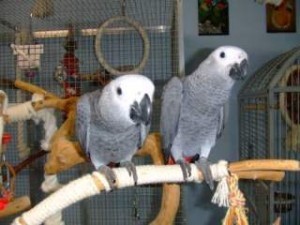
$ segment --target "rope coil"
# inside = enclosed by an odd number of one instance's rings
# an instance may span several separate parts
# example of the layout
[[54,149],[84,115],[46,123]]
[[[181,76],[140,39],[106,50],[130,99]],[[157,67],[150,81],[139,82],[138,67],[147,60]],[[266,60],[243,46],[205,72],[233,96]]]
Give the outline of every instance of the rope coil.
[[36,112],[33,107],[31,101],[28,101],[23,103],[17,104],[7,108],[6,113],[8,115],[9,115],[10,122],[17,122],[31,119],[32,117],[36,115]]
[[222,160],[217,163],[219,164],[213,165],[211,166],[212,174],[212,175],[215,179],[215,180],[219,182],[215,192],[211,201],[212,203],[216,204],[220,207],[229,207],[229,201],[228,197],[229,193],[229,188],[227,183],[228,171],[228,162],[223,160]]
[[222,225],[230,225],[234,224],[243,225],[248,225],[248,220],[246,215],[246,211],[245,207],[246,201],[243,194],[239,189],[238,184],[238,176],[235,174],[230,174],[232,175],[227,178],[228,183],[230,192],[229,197],[229,204],[230,206],[223,221]]

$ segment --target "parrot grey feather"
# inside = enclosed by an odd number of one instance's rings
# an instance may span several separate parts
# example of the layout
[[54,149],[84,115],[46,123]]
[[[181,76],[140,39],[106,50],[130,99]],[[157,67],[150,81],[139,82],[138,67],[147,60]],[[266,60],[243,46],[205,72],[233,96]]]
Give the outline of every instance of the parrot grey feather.
[[138,143],[137,146],[138,149],[141,148],[150,130],[150,124],[148,125],[140,124],[140,138]]
[[224,106],[222,107],[221,107],[218,119],[218,124],[217,135],[217,139],[219,139],[222,135],[222,133],[225,127],[225,110]]
[[173,77],[164,88],[162,99],[161,117],[160,126],[160,131],[162,135],[162,141],[165,157],[168,158],[170,154],[170,150],[174,139],[177,133],[179,117],[181,108],[181,104],[182,92],[183,88],[182,85],[182,81],[177,77]]
[[154,93],[154,86],[151,80],[144,76],[140,75],[124,75],[112,81],[104,87],[102,91],[98,90],[84,95],[79,99],[77,107],[76,128],[76,135],[81,145],[89,155],[94,166],[97,169],[112,162],[117,163],[123,162],[131,160],[135,152],[142,146],[149,131],[151,118],[153,93]]
[[[77,137],[80,143],[85,145],[80,146],[84,149],[82,150],[86,150],[88,149],[87,146],[89,146],[89,130],[90,124],[91,112],[90,99],[89,99],[91,94],[86,94],[81,96],[77,104],[77,118],[75,124],[76,127],[75,128],[77,133]],[[100,91],[101,90],[97,91],[100,92]]]

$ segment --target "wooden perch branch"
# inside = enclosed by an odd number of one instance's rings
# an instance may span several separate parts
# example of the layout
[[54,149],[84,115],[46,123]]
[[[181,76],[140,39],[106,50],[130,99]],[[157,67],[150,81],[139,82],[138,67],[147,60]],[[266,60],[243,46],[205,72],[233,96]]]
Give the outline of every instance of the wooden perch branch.
[[240,163],[234,163],[229,166],[229,169],[235,171],[237,174],[237,172],[246,171],[260,170],[265,171],[271,171],[273,170],[278,171],[283,170],[294,171],[298,171],[299,169],[299,161],[293,160],[278,160],[262,159],[260,160],[247,160],[243,161]]
[[[97,194],[108,189],[106,178],[98,172],[93,173],[85,176],[71,182],[47,198],[30,210],[22,214],[21,217],[16,218],[13,225],[36,225],[40,224],[48,217],[78,201],[80,201],[86,198]],[[166,183],[164,182],[172,183],[183,182],[183,177],[181,169],[179,165],[169,165],[165,166],[153,165],[148,165],[146,166],[137,166],[138,181],[137,185],[160,183]],[[134,186],[134,182],[133,179],[124,168],[113,169],[116,175],[116,189]],[[236,162],[230,164],[229,169],[231,173],[240,174],[241,177],[244,171],[240,173],[239,169],[251,165],[250,172],[251,170],[258,171],[261,167],[262,161],[251,160]],[[263,160],[263,163],[279,164],[288,166],[285,168],[280,168],[289,171],[300,171],[299,162],[294,160],[284,160],[284,164],[281,160]],[[192,170],[192,175],[187,182],[198,182],[203,180],[203,176],[200,170],[193,164],[191,164]],[[297,168],[293,167],[297,164]]]
[[16,198],[11,202],[8,204],[4,210],[0,210],[0,217],[1,219],[11,215],[19,213],[25,210],[30,208],[31,206],[31,202],[29,197],[27,196],[21,196],[23,197]]
[[59,98],[59,97],[52,93],[48,92],[41,88],[32,84],[19,80],[14,80],[16,81],[13,81],[14,86],[20,89],[33,93],[43,94],[45,97],[46,98]]
[[[45,174],[55,174],[68,169],[80,163],[86,162],[88,160],[84,155],[78,143],[71,140],[74,133],[74,129],[76,113],[76,106],[78,98],[61,99],[55,95],[37,86],[18,80],[9,82],[0,80],[0,84],[8,84],[29,92],[43,94],[46,99],[33,104],[33,108],[37,111],[44,108],[54,108],[66,112],[67,118],[63,124],[57,131],[52,138],[51,143],[51,150],[45,166]],[[158,133],[152,133],[148,137],[143,148],[136,154],[140,156],[150,155],[154,164],[159,166],[155,167],[151,167],[152,178],[147,181],[147,176],[150,170],[143,171],[144,166],[138,167],[141,171],[138,178],[145,182],[138,181],[139,185],[151,183],[164,183],[162,198],[161,209],[158,215],[151,223],[151,225],[172,225],[175,218],[179,204],[180,196],[180,185],[176,182],[183,182],[182,173],[178,165],[170,166],[162,166],[164,162],[161,150],[160,141],[160,137]],[[46,218],[76,202],[93,195],[97,194],[104,189],[103,180],[99,179],[98,172],[74,181],[64,187],[39,204],[31,210],[25,213],[20,217],[15,220],[14,224],[28,225],[41,224]],[[245,161],[232,163],[229,166],[229,171],[236,174],[241,179],[259,179],[273,181],[280,181],[284,178],[285,171],[299,171],[299,162],[288,160],[249,160]],[[132,178],[128,177],[128,172],[121,172],[123,182],[125,177],[128,181],[125,186],[118,179],[117,188],[129,186],[133,186]],[[202,180],[202,175],[199,170],[195,179],[190,181]],[[122,168],[115,171],[122,171]],[[161,178],[166,175],[165,179]],[[197,170],[193,164],[193,168]]]

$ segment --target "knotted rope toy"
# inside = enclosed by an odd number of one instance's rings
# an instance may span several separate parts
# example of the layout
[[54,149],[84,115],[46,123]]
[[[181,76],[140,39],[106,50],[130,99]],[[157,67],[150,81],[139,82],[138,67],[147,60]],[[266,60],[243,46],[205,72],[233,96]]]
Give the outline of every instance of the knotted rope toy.
[[245,205],[246,201],[243,194],[239,189],[238,184],[238,176],[235,174],[231,174],[227,179],[228,184],[229,188],[229,207],[225,217],[223,221],[222,225],[230,225],[235,224],[244,225],[248,225],[248,219],[246,213]]

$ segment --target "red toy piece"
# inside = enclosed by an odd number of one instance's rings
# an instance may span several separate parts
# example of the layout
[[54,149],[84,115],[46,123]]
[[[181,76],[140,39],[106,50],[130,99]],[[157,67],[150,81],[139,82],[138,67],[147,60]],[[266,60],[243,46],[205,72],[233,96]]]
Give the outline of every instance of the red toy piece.
[[2,144],[4,145],[8,144],[11,140],[12,138],[10,134],[8,133],[3,133],[2,140]]
[[66,52],[63,59],[63,64],[66,71],[67,75],[72,77],[75,78],[78,76],[79,72],[79,61],[77,57],[75,56],[74,52],[70,51],[68,52]]
[[66,98],[74,96],[80,96],[79,69],[79,60],[75,55],[75,51],[77,48],[77,43],[74,39],[74,29],[72,25],[69,26],[69,31],[64,47],[66,51],[66,52],[62,61],[63,66],[65,70],[67,76],[65,81],[64,81],[63,85],[65,92],[65,96]]
[[[190,163],[194,163],[194,162],[198,156],[191,156],[189,157],[184,157],[185,162]],[[172,165],[176,164],[175,160],[174,159],[171,155],[168,159],[167,165]]]
[[12,195],[11,191],[7,190],[3,190],[2,193],[2,197],[0,199],[0,210],[4,210],[9,203],[12,199]]

